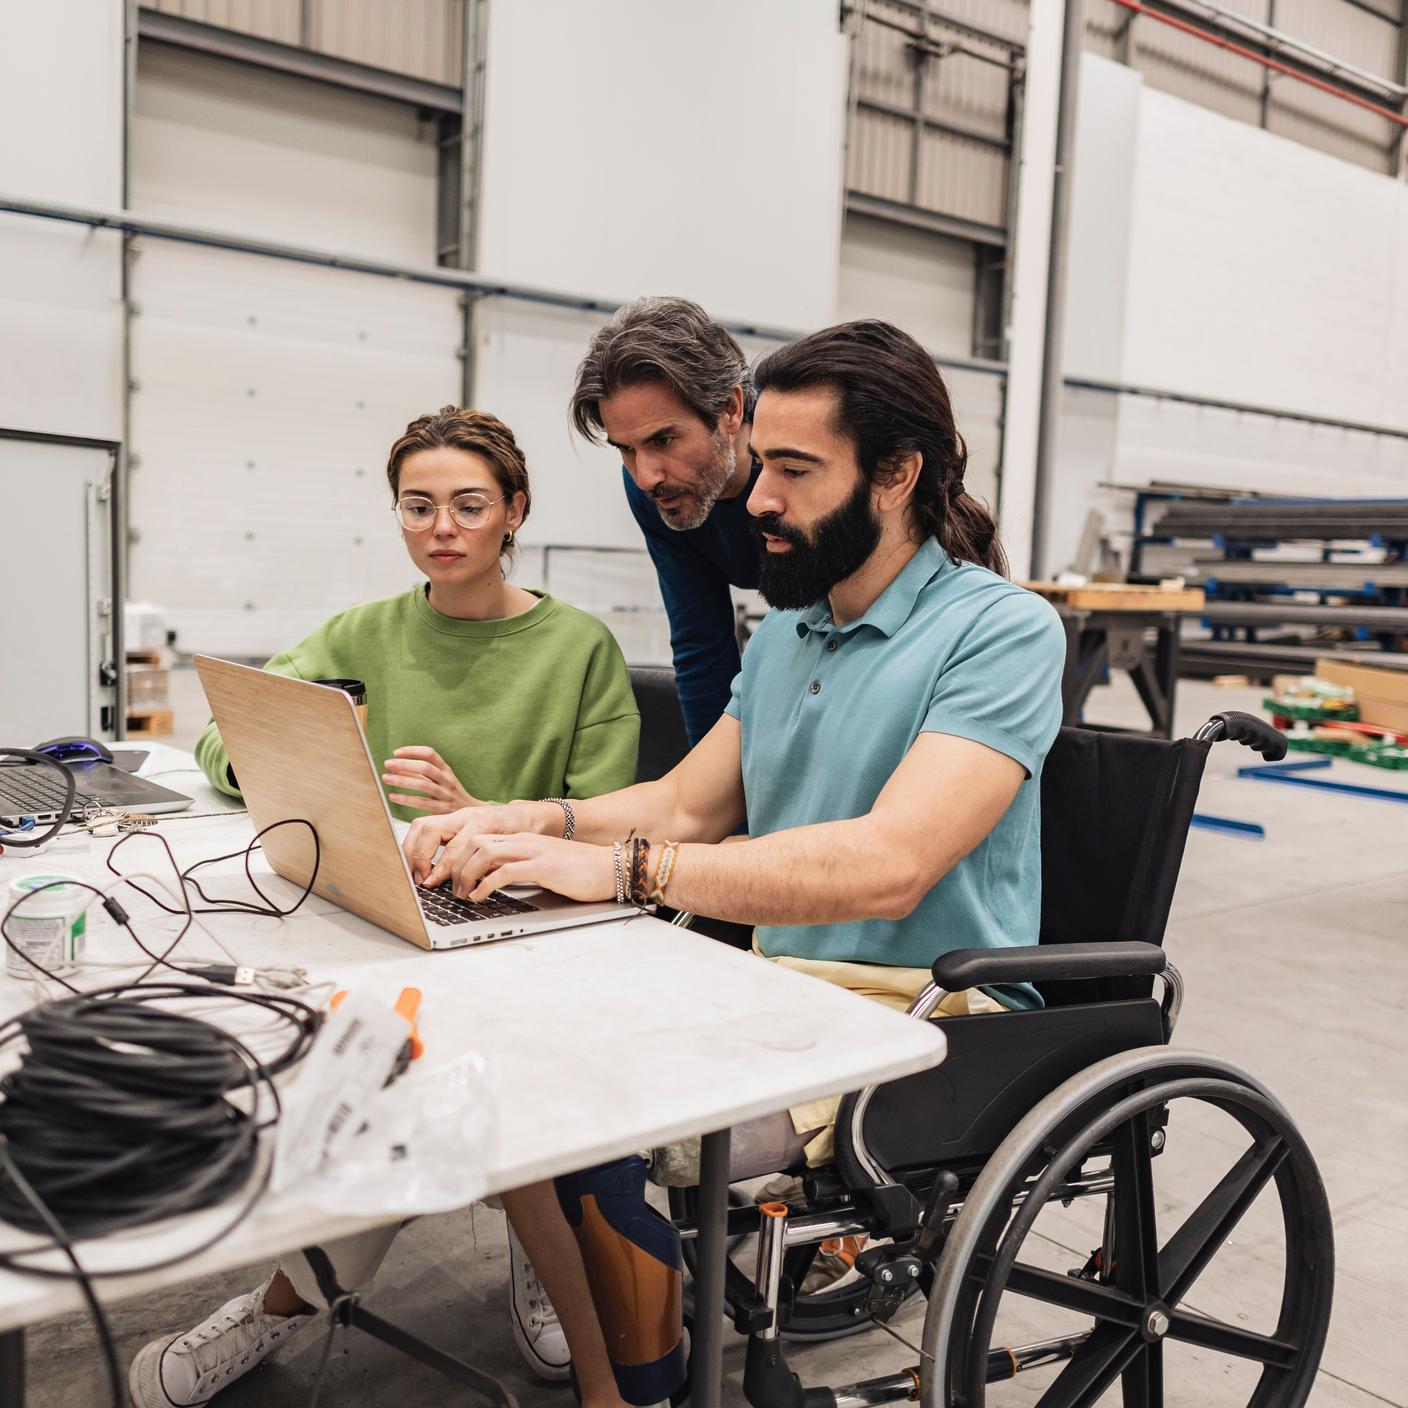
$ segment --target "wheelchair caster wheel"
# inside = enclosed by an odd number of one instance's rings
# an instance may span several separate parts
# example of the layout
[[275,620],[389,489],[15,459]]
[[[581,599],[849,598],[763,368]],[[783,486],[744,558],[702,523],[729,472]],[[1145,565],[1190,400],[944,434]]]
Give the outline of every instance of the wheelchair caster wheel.
[[[1288,1114],[1262,1086],[1221,1058],[1151,1046],[1109,1058],[1065,1082],[1013,1129],[973,1185],[939,1262],[924,1328],[921,1402],[928,1408],[984,1408],[992,1385],[1033,1371],[1020,1399],[1043,1408],[1088,1408],[1114,1389],[1128,1408],[1158,1408],[1165,1400],[1165,1376],[1177,1376],[1180,1400],[1264,1408],[1301,1408],[1311,1393],[1328,1329],[1333,1282],[1333,1234],[1325,1191],[1312,1157]],[[1072,1276],[1057,1230],[1058,1205],[1076,1188],[1085,1204],[1094,1192],[1106,1205],[1099,1256]]]

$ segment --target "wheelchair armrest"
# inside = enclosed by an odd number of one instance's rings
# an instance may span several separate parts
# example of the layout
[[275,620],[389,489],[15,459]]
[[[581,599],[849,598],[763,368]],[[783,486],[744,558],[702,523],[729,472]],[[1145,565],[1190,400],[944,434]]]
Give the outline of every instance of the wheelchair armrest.
[[933,981],[950,993],[978,986],[1163,974],[1168,957],[1158,945],[1136,941],[1036,945],[994,949],[982,948],[953,950],[939,957],[932,966]]

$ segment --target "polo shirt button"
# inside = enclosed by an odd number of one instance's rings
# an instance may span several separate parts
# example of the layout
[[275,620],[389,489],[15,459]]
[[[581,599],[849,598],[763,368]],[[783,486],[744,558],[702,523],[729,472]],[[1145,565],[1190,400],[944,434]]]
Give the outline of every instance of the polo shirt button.
[[810,686],[810,692],[815,695],[821,691],[821,685],[819,681],[813,681]]
[[825,647],[828,652],[834,652],[838,647],[838,642],[833,639],[827,642]]

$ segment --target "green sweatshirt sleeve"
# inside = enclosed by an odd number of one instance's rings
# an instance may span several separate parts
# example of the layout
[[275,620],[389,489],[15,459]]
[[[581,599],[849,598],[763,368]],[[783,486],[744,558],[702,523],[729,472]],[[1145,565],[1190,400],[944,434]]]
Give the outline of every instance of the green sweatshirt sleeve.
[[[230,766],[228,752],[212,717],[195,745],[194,754],[198,765],[215,789],[234,798],[242,797]],[[310,644],[318,640],[316,635],[289,651],[280,653],[267,662],[263,668],[267,671],[294,678],[336,677],[330,670],[324,674],[314,670],[307,675],[299,665],[308,666],[304,658]]]
[[626,788],[634,783],[637,763],[640,721],[624,658],[614,637],[603,627],[589,664],[566,774],[566,796],[583,799]]

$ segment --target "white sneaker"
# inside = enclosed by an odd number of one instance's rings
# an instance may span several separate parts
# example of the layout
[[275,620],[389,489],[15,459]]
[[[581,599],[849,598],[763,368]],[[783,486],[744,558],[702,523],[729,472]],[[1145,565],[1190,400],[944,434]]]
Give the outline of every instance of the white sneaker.
[[224,1304],[207,1322],[183,1334],[160,1338],[145,1345],[133,1359],[128,1376],[129,1389],[135,1408],[183,1408],[206,1403],[223,1388],[252,1369],[314,1317],[308,1314],[280,1317],[264,1313],[263,1302],[272,1277],[255,1290]]
[[556,1312],[540,1282],[536,1272],[509,1223],[508,1238],[511,1275],[510,1315],[515,1341],[526,1362],[541,1379],[551,1382],[566,1382],[570,1377],[570,1352]]

